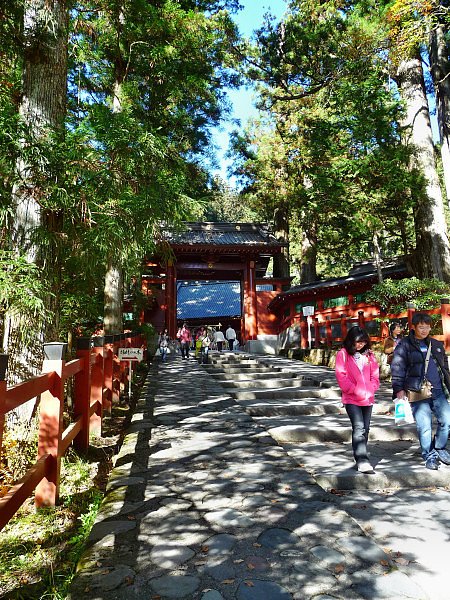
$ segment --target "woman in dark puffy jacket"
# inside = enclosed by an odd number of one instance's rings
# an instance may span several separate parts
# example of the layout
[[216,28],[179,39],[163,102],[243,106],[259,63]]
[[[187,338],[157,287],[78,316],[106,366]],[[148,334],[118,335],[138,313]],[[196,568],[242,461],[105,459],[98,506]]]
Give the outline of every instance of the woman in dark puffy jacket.
[[[432,320],[428,314],[417,312],[413,314],[412,323],[413,329],[408,336],[400,341],[396,348],[391,366],[393,393],[394,397],[401,398],[408,395],[408,390],[419,391],[425,376],[432,385],[432,397],[411,403],[411,407],[415,420],[422,453],[426,468],[434,470],[439,469],[439,463],[450,464],[450,455],[446,448],[450,427],[450,407],[447,398],[450,388],[450,374],[443,344],[429,336],[431,328]],[[433,413],[437,420],[436,436],[432,436],[432,425]],[[427,352],[431,344],[431,352],[427,371],[425,374],[425,364]]]

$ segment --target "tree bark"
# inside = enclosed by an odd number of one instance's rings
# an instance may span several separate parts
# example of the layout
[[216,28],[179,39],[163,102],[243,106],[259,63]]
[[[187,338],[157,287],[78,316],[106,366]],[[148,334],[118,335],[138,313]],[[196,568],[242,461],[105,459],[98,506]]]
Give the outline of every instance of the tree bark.
[[420,56],[402,61],[398,69],[396,78],[401,94],[406,106],[406,114],[404,124],[408,133],[407,141],[415,146],[416,150],[415,162],[423,174],[425,181],[425,190],[423,196],[419,200],[415,210],[416,247],[417,258],[416,263],[419,277],[435,277],[450,283],[450,249],[444,213],[443,200],[436,167],[428,103],[426,95],[422,66]]
[[302,243],[302,252],[301,263],[300,282],[301,284],[310,283],[317,281],[317,237],[314,232],[310,230],[311,231],[303,232]]
[[430,66],[430,71],[432,76],[435,92],[437,117],[441,147],[441,154],[446,192],[447,202],[450,207],[450,62],[448,56],[448,48],[446,40],[447,27],[443,24],[439,23],[433,29],[430,34],[429,44]]
[[110,257],[107,265],[107,269],[105,277],[104,300],[104,333],[108,335],[115,334],[122,332],[123,328],[122,312],[123,290],[123,271],[121,266],[116,262],[114,258]]
[[273,267],[273,276],[281,278],[290,278],[289,243],[289,210],[288,203],[284,202],[285,203],[280,203],[274,212],[274,234],[278,241],[286,244],[286,245],[279,254],[274,254]]
[[[43,268],[45,280],[48,280],[54,295],[47,298],[47,308],[55,310],[54,298],[59,298],[58,290],[54,288],[55,282],[59,282],[59,277],[54,278],[54,273],[60,273],[60,263],[53,247],[46,251],[45,258],[35,239],[36,229],[55,221],[48,212],[45,216],[42,208],[44,192],[39,183],[42,176],[26,159],[27,146],[31,143],[50,141],[51,136],[63,136],[66,111],[68,17],[66,0],[24,0],[24,42],[22,92],[19,113],[28,132],[29,139],[21,140],[23,150],[16,166],[18,184],[13,187],[12,202],[11,246],[17,254],[24,254],[29,262],[37,263]],[[42,331],[37,324],[30,323],[26,326],[35,332],[34,338],[25,344],[23,337],[23,325],[18,318],[10,317],[4,332],[4,348],[13,357],[10,372],[13,383],[22,380],[41,370],[42,342],[56,340],[48,338],[56,333],[53,324],[57,322],[57,317]]]

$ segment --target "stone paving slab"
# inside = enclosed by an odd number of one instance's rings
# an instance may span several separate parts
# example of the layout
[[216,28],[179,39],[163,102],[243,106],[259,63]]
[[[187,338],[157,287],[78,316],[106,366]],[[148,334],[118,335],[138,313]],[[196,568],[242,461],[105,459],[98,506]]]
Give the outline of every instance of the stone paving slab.
[[[280,447],[258,420],[252,418],[196,361],[182,361],[177,357],[152,369],[110,478],[107,492],[68,596],[69,600],[168,600],[174,598],[194,600],[292,600],[402,598],[421,600],[443,600],[445,596],[430,582],[433,578],[442,583],[447,567],[427,556],[425,538],[434,544],[432,557],[443,551],[448,521],[444,507],[448,505],[448,490],[422,491],[416,499],[383,491],[360,491],[332,493],[321,487],[294,448]],[[409,548],[408,558],[398,561]]]

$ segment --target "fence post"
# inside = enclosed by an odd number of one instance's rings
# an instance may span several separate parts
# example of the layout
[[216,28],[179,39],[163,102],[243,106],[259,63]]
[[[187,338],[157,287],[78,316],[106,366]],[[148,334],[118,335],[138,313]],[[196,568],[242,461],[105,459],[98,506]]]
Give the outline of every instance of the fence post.
[[301,339],[301,349],[307,349],[308,347],[308,326],[307,317],[301,317],[300,323]]
[[326,319],[326,343],[329,348],[331,348],[332,344],[332,333],[331,320],[329,316],[327,316]]
[[342,313],[341,316],[341,334],[342,340],[344,340],[347,334],[347,315],[344,313]]
[[44,344],[44,359],[42,373],[56,372],[52,388],[41,395],[38,443],[38,460],[46,455],[51,455],[45,476],[38,484],[35,491],[35,504],[37,508],[44,506],[55,506],[59,496],[61,454],[60,450],[63,427],[64,391],[63,371],[65,363],[63,359],[67,347],[67,343],[54,342]]
[[444,340],[444,344],[446,352],[450,351],[450,298],[441,298],[441,310],[442,324]]
[[105,393],[103,399],[103,410],[110,415],[112,410],[113,390],[113,370],[114,348],[114,335],[106,335],[104,338],[104,383]]
[[0,456],[1,454],[3,437],[5,421],[5,396],[7,387],[6,376],[8,361],[8,354],[0,354]]
[[360,310],[359,312],[358,310],[358,325],[359,327],[364,329],[365,327],[365,322],[364,311]]
[[103,346],[103,336],[96,336],[92,338],[93,347],[92,350],[94,361],[91,372],[90,406],[97,401],[96,410],[90,419],[90,432],[97,436],[101,436],[102,417],[103,405],[103,383],[104,379],[103,374],[104,367]]
[[74,413],[75,420],[81,416],[81,430],[74,439],[74,445],[75,449],[81,452],[87,451],[89,444],[89,425],[90,395],[91,373],[91,365],[90,361],[91,351],[91,338],[87,337],[80,337],[76,339],[77,354],[77,358],[83,361],[83,369],[75,375],[75,390]]
[[412,328],[412,318],[414,314],[415,310],[415,306],[414,303],[410,302],[407,302],[407,313],[408,325],[408,329],[411,330]]
[[319,319],[320,318],[316,317],[314,318],[314,322],[315,340],[314,345],[316,349],[320,348],[320,330]]
[[113,345],[113,370],[112,393],[112,404],[118,404],[120,399],[120,375],[121,377],[120,368],[120,362],[118,359],[118,350],[120,346],[120,334],[115,334],[113,337],[114,340]]

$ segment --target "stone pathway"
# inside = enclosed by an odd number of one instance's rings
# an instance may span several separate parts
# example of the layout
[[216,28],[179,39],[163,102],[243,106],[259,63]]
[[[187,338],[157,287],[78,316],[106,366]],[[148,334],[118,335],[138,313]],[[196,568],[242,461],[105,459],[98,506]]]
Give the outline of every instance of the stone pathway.
[[175,358],[166,364],[153,366],[112,472],[106,496],[90,536],[88,546],[72,585],[70,600],[167,600],[177,598],[193,600],[274,600],[389,599],[448,600],[445,559],[448,533],[448,493],[446,489],[400,490],[326,491],[294,452],[278,445],[259,418],[253,418],[221,384],[193,360],[185,361]]

